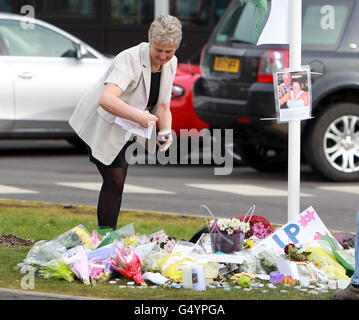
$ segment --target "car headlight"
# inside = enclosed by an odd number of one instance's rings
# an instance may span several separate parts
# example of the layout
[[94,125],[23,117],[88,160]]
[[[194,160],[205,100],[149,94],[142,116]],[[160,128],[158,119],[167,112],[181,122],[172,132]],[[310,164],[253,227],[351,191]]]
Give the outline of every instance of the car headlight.
[[177,85],[173,85],[172,88],[171,98],[173,99],[178,98],[183,96],[185,92],[184,88],[181,88],[183,87]]

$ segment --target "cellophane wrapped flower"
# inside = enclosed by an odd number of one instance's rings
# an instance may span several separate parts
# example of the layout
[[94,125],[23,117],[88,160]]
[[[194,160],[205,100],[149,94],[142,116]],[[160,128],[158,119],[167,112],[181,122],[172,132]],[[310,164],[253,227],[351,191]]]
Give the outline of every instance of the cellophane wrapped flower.
[[355,247],[355,236],[348,234],[342,233],[338,233],[340,234],[334,234],[334,238],[338,241],[343,248],[344,249],[356,248]]
[[[259,239],[263,239],[269,236],[275,230],[268,220],[262,216],[257,215],[253,215],[250,220],[249,222],[250,228],[246,234],[246,238],[249,238],[253,236],[257,237]],[[244,216],[239,216],[238,219],[242,221],[244,220]],[[248,221],[250,217],[246,217],[246,222]]]
[[240,219],[236,218],[219,218],[217,219],[212,220],[209,222],[210,226],[210,232],[215,232],[213,233],[219,232],[226,233],[230,235],[232,234],[236,234],[241,232],[243,233],[247,233],[250,229],[250,224],[247,222],[241,221]]
[[80,244],[85,245],[90,247],[91,245],[91,239],[90,235],[87,230],[83,225],[79,225],[60,235],[53,240],[53,241],[58,242],[64,246],[68,249],[72,248]]
[[111,267],[126,277],[134,280],[138,285],[142,285],[144,282],[141,271],[142,267],[142,264],[138,256],[135,251],[134,246],[127,246],[123,247],[117,246],[115,250],[115,257],[110,256],[111,263],[110,261]]
[[99,236],[97,232],[97,230],[93,230],[92,232],[90,242],[91,240],[91,246],[92,248],[96,248],[97,246],[101,241]]
[[79,246],[69,250],[65,253],[63,254],[62,258],[67,265],[70,266],[71,269],[78,279],[82,281],[85,284],[90,284],[90,277],[89,264],[87,254],[85,249],[84,246]]
[[124,245],[127,246],[132,245],[136,247],[137,245],[138,238],[136,237],[127,237],[129,238],[124,238],[123,241]]
[[150,242],[156,242],[158,247],[168,253],[171,253],[176,243],[176,239],[167,235],[164,230],[161,230],[150,236],[149,235]]
[[63,261],[59,260],[52,260],[45,266],[40,267],[39,274],[45,278],[47,279],[52,278],[60,279],[64,279],[70,282],[74,281],[74,274],[69,267]]

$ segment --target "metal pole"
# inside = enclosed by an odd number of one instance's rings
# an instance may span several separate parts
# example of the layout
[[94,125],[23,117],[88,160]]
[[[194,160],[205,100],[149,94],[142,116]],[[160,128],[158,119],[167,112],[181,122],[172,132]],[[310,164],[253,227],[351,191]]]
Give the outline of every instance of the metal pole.
[[154,6],[155,5],[154,15],[155,17],[161,14],[169,14],[169,0],[155,0]]
[[[301,120],[290,120],[288,126],[289,126],[288,139],[288,215],[288,221],[290,221],[300,213],[300,181],[301,135]],[[290,35],[289,44],[290,68],[301,67],[302,19],[302,0],[290,0],[290,28],[289,37]]]

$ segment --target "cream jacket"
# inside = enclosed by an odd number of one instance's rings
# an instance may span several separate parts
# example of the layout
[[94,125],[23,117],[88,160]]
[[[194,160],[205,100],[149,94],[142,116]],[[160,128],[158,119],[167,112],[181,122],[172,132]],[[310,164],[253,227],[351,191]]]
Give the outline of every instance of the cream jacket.
[[[149,48],[149,43],[142,43],[123,51],[117,55],[109,68],[97,83],[83,95],[69,121],[70,125],[81,139],[91,148],[93,156],[106,165],[109,165],[115,158],[129,139],[132,139],[132,135],[114,122],[116,116],[106,111],[98,104],[106,83],[114,83],[124,91],[120,98],[131,106],[140,110],[145,110],[149,99],[151,76],[151,66]],[[161,103],[170,103],[171,97],[172,86],[177,66],[177,59],[174,55],[172,59],[162,66],[162,70],[159,95],[157,103],[151,112],[155,114],[158,108]],[[156,130],[153,130],[152,136],[147,142],[146,148],[150,153],[154,153],[156,149]],[[137,137],[137,142],[145,145],[146,139],[141,137]]]

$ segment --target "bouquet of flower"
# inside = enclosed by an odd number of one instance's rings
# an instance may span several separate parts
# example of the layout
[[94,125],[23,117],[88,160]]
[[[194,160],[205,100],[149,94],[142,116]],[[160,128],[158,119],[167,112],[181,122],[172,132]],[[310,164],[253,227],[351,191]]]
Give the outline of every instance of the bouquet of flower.
[[69,267],[63,261],[59,260],[52,260],[45,266],[40,267],[39,274],[45,278],[47,279],[52,278],[60,279],[64,279],[70,282],[74,281],[74,274]]
[[210,233],[212,250],[215,252],[219,251],[225,253],[230,253],[242,250],[244,238],[246,233],[250,230],[250,226],[249,222],[244,222],[239,219],[235,218],[220,218],[209,221],[209,229]]
[[249,222],[245,222],[240,220],[240,219],[233,217],[235,218],[224,218],[214,219],[209,222],[210,228],[210,232],[219,232],[229,234],[229,235],[234,234],[242,233],[246,234],[250,229],[250,225]]
[[338,241],[343,248],[343,249],[347,249],[354,248],[355,246],[355,236],[348,234],[342,233],[338,233],[340,234],[334,234],[334,238]]
[[89,268],[88,259],[85,247],[83,246],[78,246],[69,250],[65,253],[62,256],[62,258],[67,265],[70,266],[71,269],[78,279],[82,281],[84,284],[89,285],[90,283],[90,275]]
[[134,246],[122,247],[117,246],[115,252],[115,257],[110,257],[111,263],[111,267],[123,275],[134,280],[140,286],[144,281],[143,277],[141,272],[142,264],[139,257],[135,251]]
[[53,241],[57,242],[64,246],[68,249],[72,248],[80,244],[85,245],[90,247],[91,245],[91,237],[89,233],[86,228],[82,225],[79,225],[53,239]]
[[[263,239],[267,237],[269,235],[274,232],[274,229],[267,219],[262,216],[257,215],[253,215],[250,220],[249,222],[250,228],[246,234],[246,238],[249,238],[253,236],[257,237],[259,239]],[[236,218],[238,219],[246,222],[248,221],[250,217],[240,216]]]
[[152,242],[156,242],[159,248],[164,250],[165,252],[170,253],[171,253],[176,243],[176,242],[175,238],[171,237],[166,234],[164,230],[161,230],[149,236],[149,241]]

